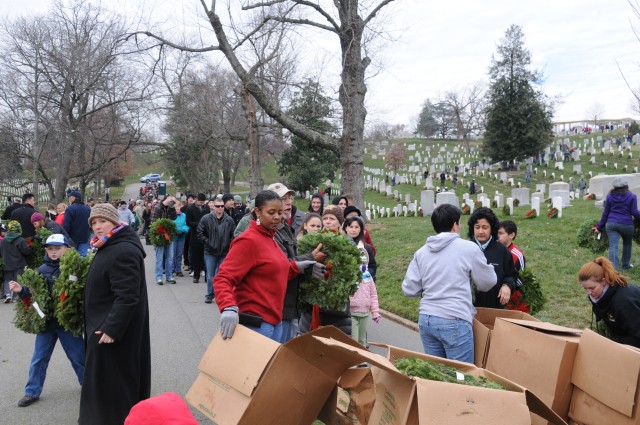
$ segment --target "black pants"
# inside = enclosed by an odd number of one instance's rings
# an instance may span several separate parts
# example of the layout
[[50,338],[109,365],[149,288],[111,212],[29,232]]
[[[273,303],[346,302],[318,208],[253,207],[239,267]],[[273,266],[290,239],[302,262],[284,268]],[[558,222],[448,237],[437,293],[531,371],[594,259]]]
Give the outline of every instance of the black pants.
[[184,265],[188,267],[190,266],[189,257],[190,246],[191,232],[188,232],[185,239],[184,251],[183,256],[184,260]]
[[190,242],[190,247],[191,257],[190,266],[192,271],[194,272],[193,277],[199,279],[201,273],[204,269],[204,244],[200,243],[197,239],[192,239]]

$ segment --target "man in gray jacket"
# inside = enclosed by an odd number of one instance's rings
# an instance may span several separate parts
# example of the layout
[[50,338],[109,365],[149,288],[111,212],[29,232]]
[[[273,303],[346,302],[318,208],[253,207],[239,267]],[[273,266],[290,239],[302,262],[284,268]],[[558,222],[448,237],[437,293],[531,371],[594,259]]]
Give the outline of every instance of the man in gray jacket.
[[494,286],[497,280],[493,266],[489,264],[477,244],[459,238],[461,210],[453,205],[443,204],[435,209],[431,217],[432,224],[437,235],[428,237],[425,245],[416,252],[408,268],[402,284],[403,293],[411,298],[421,296],[419,311],[419,330],[425,353],[441,357],[470,363],[474,363],[474,344],[472,326],[472,320],[476,312],[472,302],[472,289],[470,285],[475,284],[479,291],[486,292]]

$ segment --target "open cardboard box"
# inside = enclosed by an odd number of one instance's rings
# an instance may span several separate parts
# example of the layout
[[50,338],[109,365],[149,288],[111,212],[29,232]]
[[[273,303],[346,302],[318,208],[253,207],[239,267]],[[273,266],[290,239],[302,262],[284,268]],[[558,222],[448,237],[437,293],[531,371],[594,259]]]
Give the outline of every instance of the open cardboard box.
[[504,318],[524,320],[535,321],[539,321],[534,317],[524,312],[505,309],[495,309],[478,307],[473,322],[474,346],[474,364],[478,367],[485,368],[490,345],[491,335],[493,329],[497,318]]
[[[545,322],[498,318],[492,332],[486,368],[526,388],[535,394],[555,412],[567,421],[573,387],[571,377],[575,356],[582,331]],[[542,424],[547,422],[534,415],[532,419],[534,424]]]
[[462,425],[531,424],[530,412],[534,412],[554,424],[566,425],[565,421],[554,412],[532,393],[525,388],[494,373],[467,363],[436,357],[383,344],[374,344],[388,349],[388,359],[393,362],[403,358],[418,358],[454,367],[463,373],[478,377],[482,376],[502,385],[507,390],[498,390],[413,378],[416,383],[415,397],[407,424],[412,425]]
[[581,425],[599,425],[604,424],[627,425],[640,423],[640,414],[639,410],[640,398],[639,383],[640,371],[640,352],[637,348],[619,344],[595,333],[586,328],[579,343],[572,374],[571,380],[575,387],[569,413],[570,418],[573,423]]
[[[342,332],[333,327],[323,327],[281,345],[243,326],[237,326],[233,338],[224,341],[217,333],[204,354],[199,366],[200,372],[186,396],[187,401],[219,425],[254,424],[269,425],[309,425],[329,406],[335,411],[337,393],[336,383],[346,369],[366,361],[379,368],[376,379],[376,398],[368,424],[402,425],[406,423],[414,387],[412,380],[399,374],[387,359],[370,353]],[[338,348],[328,342],[339,344]]]

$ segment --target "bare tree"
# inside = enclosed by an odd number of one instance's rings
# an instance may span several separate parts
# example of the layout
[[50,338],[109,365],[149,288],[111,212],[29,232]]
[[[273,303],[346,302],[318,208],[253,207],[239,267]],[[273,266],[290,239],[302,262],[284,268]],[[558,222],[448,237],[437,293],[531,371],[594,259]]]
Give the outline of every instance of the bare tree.
[[[150,79],[132,65],[135,52],[130,50],[123,36],[128,30],[124,19],[84,0],[76,0],[68,6],[61,0],[57,0],[45,16],[5,22],[3,28],[3,51],[0,55],[1,68],[13,78],[2,85],[0,101],[13,113],[16,128],[26,121],[31,137],[23,154],[32,163],[34,187],[39,175],[48,183],[52,200],[61,199],[70,179],[76,179],[82,188],[107,164],[123,156],[139,139],[141,126],[144,122],[141,106]],[[109,137],[104,130],[109,120]]]
[[406,153],[403,144],[399,142],[395,142],[391,147],[385,156],[385,165],[393,170],[396,175],[398,171],[405,164],[406,158]]
[[[283,109],[263,88],[241,59],[238,52],[244,44],[251,41],[253,35],[259,31],[260,27],[242,32],[241,36],[230,39],[227,27],[220,18],[217,2],[213,1],[208,5],[200,0],[215,34],[218,45],[192,48],[174,43],[157,34],[142,32],[159,40],[162,44],[190,51],[209,51],[218,50],[223,53],[247,90],[266,113],[288,130],[297,136],[337,151],[340,155],[341,181],[342,192],[353,194],[356,205],[364,205],[364,189],[363,142],[364,124],[367,113],[364,103],[366,94],[365,73],[372,60],[366,55],[363,43],[372,33],[367,34],[381,10],[394,0],[383,0],[372,2],[361,0],[334,0],[331,5],[323,6],[319,3],[306,0],[274,0],[254,3],[242,7],[246,11],[264,9],[264,18],[260,25],[265,25],[271,21],[311,27],[325,31],[337,37],[341,51],[341,83],[338,91],[342,112],[342,134],[339,140],[316,131],[286,114]],[[236,13],[229,4],[228,8],[232,15]]]
[[174,173],[190,190],[208,192],[218,190],[219,173],[222,173],[224,191],[230,192],[231,182],[245,155],[246,123],[241,109],[240,100],[234,89],[238,84],[237,77],[232,72],[210,66],[198,72],[188,72],[180,78],[181,87],[173,93],[165,127],[170,139],[166,146],[165,159]]
[[604,114],[604,105],[599,102],[595,102],[587,109],[586,113],[588,117],[593,120],[594,127],[594,131],[596,131],[598,127],[598,119],[601,119]]
[[469,139],[472,134],[481,132],[484,120],[485,96],[484,86],[480,83],[477,83],[458,90],[447,91],[444,96],[444,101],[448,106],[449,113],[454,125],[457,137],[462,139],[467,153],[470,153],[470,148]]

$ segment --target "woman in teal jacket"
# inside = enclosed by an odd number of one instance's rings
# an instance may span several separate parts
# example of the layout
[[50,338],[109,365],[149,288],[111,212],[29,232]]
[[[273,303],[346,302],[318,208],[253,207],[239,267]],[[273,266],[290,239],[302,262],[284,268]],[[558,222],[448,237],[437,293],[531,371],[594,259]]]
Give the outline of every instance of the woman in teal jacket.
[[178,199],[175,206],[176,210],[176,217],[173,221],[175,222],[177,231],[173,241],[174,243],[174,275],[178,277],[184,277],[181,267],[182,263],[185,244],[186,237],[190,229],[186,222],[186,216],[181,210],[183,203]]

